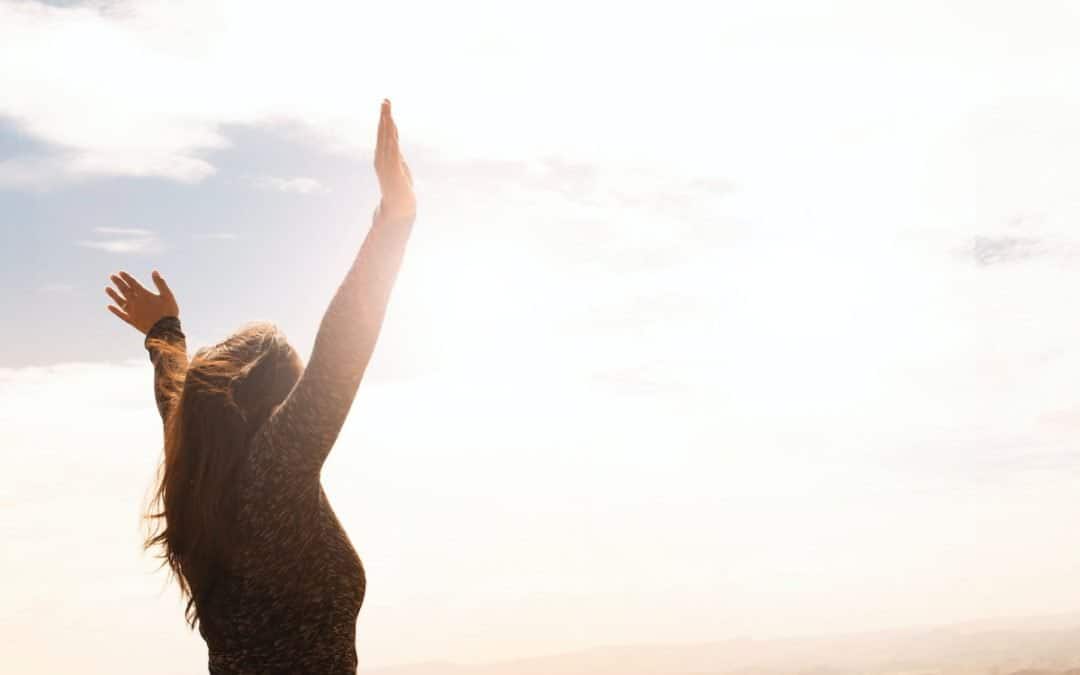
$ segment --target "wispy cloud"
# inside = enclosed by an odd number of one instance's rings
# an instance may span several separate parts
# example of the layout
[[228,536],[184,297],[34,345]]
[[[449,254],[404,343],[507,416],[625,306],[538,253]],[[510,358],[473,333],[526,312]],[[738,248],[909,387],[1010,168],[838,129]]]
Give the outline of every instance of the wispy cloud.
[[253,184],[256,188],[306,195],[328,192],[328,188],[314,178],[300,176],[287,178],[270,176],[265,176],[253,180]]
[[77,245],[111,253],[120,254],[149,253],[160,251],[162,247],[162,243],[155,233],[147,229],[137,228],[99,227],[93,230],[99,237],[98,239],[77,241]]
[[975,236],[971,242],[969,251],[976,264],[980,266],[988,266],[1021,261],[1029,259],[1045,254],[1047,250],[1044,241],[1034,237],[1006,236]]
[[0,188],[40,191],[81,182],[93,176],[159,176],[186,183],[197,182],[215,173],[215,168],[204,160],[190,157],[154,155],[150,153],[104,155],[94,152],[67,151],[59,153],[49,153],[43,156],[18,156],[0,160]]
[[1051,232],[1032,232],[1016,233],[1006,232],[997,234],[983,234],[972,237],[954,251],[955,255],[982,268],[1006,266],[1014,266],[1035,261],[1045,261],[1072,265],[1080,261],[1080,241],[1073,237]]
[[129,228],[107,227],[98,227],[93,230],[99,234],[113,235],[136,236],[144,237],[153,236],[152,231],[141,228]]
[[[206,154],[229,144],[223,128],[295,122],[331,147],[370,148],[374,138],[377,100],[391,92],[400,103],[403,141],[454,154],[492,158],[563,156],[618,161],[650,158],[695,172],[742,168],[765,177],[810,175],[826,187],[847,183],[835,169],[857,166],[864,148],[870,157],[906,147],[910,138],[921,138],[1011,89],[1065,99],[1070,91],[1063,78],[1038,77],[1048,69],[1039,59],[1056,48],[1067,54],[1077,17],[1050,2],[1024,15],[1026,21],[1061,27],[1036,41],[1025,33],[1025,60],[999,44],[976,40],[963,29],[975,20],[1008,31],[1012,15],[1006,11],[986,17],[970,2],[949,23],[936,21],[930,5],[910,15],[924,33],[919,53],[909,52],[900,30],[870,44],[855,37],[875,28],[875,13],[805,9],[816,30],[802,30],[803,21],[777,22],[775,3],[743,3],[725,7],[725,38],[718,43],[710,16],[688,2],[662,16],[632,10],[620,17],[626,30],[607,38],[604,58],[596,61],[590,36],[602,31],[610,17],[600,7],[576,8],[575,26],[556,58],[543,57],[543,37],[559,27],[559,12],[532,16],[523,24],[501,13],[483,12],[486,2],[466,0],[465,8],[413,27],[412,39],[440,57],[435,67],[422,67],[418,54],[388,62],[380,56],[397,48],[391,33],[354,38],[358,23],[408,24],[416,7],[400,4],[378,6],[315,0],[313,7],[239,0],[214,3],[95,2],[57,9],[38,2],[0,2],[0,112],[24,134],[72,154],[57,166],[20,167],[22,178],[44,179],[40,172],[63,170],[91,174],[154,176],[195,181],[214,172]],[[469,105],[448,105],[444,83],[448,73],[470,72]],[[724,72],[714,88],[693,85],[716,74],[708,66],[717,61],[754,63],[756,70]],[[605,82],[604,96],[595,96],[594,80],[609,58],[623,67]],[[655,51],[640,50],[640,34],[678,35]],[[377,77],[356,79],[354,63],[382,63]],[[950,90],[955,81],[972,81],[974,89],[942,98],[925,92]],[[852,156],[835,153],[862,130],[881,129],[860,140]],[[762,62],[754,35],[772,35],[772,57]],[[880,74],[869,67],[884,57],[896,68]],[[955,59],[957,39],[965,50],[977,57]],[[279,35],[289,35],[296,49],[282,50]],[[775,110],[797,109],[800,114],[774,117]],[[568,104],[588,98],[588,106]]]

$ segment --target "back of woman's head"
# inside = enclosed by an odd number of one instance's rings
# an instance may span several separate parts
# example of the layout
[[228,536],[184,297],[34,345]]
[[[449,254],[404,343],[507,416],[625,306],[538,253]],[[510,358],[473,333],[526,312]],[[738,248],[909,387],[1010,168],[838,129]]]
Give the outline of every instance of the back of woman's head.
[[[210,598],[218,579],[230,570],[236,549],[242,545],[242,532],[236,531],[236,481],[253,434],[288,395],[302,371],[300,360],[281,332],[273,324],[261,323],[248,325],[218,345],[197,351],[181,381],[173,382],[174,402],[165,425],[164,461],[155,495],[155,511],[149,514],[154,527],[146,543],[148,548],[160,544],[164,561],[169,565],[188,598],[187,619],[193,627],[198,619],[199,607]],[[176,349],[163,343],[157,348]]]
[[299,359],[283,334],[271,323],[254,323],[248,325],[217,345],[199,350],[189,364],[179,402],[185,408],[186,420],[194,424],[202,424],[224,411],[227,415],[234,414],[252,432],[288,394],[300,374]]

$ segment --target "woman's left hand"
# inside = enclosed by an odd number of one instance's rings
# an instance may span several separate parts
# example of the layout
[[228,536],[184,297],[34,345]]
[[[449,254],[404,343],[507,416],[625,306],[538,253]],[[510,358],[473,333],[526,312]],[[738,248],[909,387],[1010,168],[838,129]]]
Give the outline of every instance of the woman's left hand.
[[179,317],[179,310],[177,302],[170,288],[158,272],[154,271],[151,277],[159,293],[154,293],[144,287],[132,276],[126,272],[120,272],[109,277],[117,289],[106,287],[106,292],[116,305],[108,305],[109,311],[145,335],[159,319],[166,317]]
[[381,200],[378,210],[379,215],[393,221],[406,221],[410,223],[416,218],[416,202],[411,173],[400,150],[398,139],[398,131],[392,116],[390,101],[384,99],[381,110],[375,154],[375,168],[381,192]]

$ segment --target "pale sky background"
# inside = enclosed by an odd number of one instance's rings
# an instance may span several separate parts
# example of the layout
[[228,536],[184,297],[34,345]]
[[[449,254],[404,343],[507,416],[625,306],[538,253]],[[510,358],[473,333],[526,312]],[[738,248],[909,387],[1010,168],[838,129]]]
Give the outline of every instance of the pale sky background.
[[371,158],[379,99],[390,96],[419,191],[420,215],[371,371],[323,475],[328,494],[368,568],[369,586],[357,633],[361,667],[441,659],[476,662],[595,646],[860,630],[1080,610],[1080,454],[1080,321],[1074,291],[1080,284],[1080,41],[1080,7],[1067,2],[912,1],[422,3],[102,2],[43,4],[0,0],[0,532],[1,650],[12,672],[146,673],[192,673],[205,665],[205,643],[185,629],[177,590],[140,550],[139,514],[161,449],[142,339],[104,310],[109,272],[162,270],[178,295],[192,351],[252,319],[276,320],[307,354],[320,316],[364,235],[376,197]]

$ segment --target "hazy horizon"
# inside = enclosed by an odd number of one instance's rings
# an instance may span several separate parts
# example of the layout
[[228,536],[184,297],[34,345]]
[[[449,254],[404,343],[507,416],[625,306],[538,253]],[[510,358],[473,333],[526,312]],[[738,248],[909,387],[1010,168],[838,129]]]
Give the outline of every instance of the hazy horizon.
[[205,643],[184,628],[178,591],[141,547],[139,515],[160,454],[161,431],[140,336],[105,311],[108,273],[163,271],[177,295],[191,352],[254,319],[277,321],[306,358],[322,313],[366,232],[377,195],[371,156],[380,99],[390,97],[420,201],[416,226],[371,367],[322,480],[369,574],[357,632],[361,669],[433,661],[485,663],[613,645],[703,643],[730,638],[846,633],[1080,612],[1080,543],[1072,536],[1080,509],[1080,320],[1072,290],[1080,286],[1079,8],[1064,2],[924,1],[888,6],[851,0],[640,4],[570,3],[307,3],[0,0],[0,410],[0,568],[5,600],[0,619],[15,672],[141,673],[146,662],[186,672],[204,665]]

